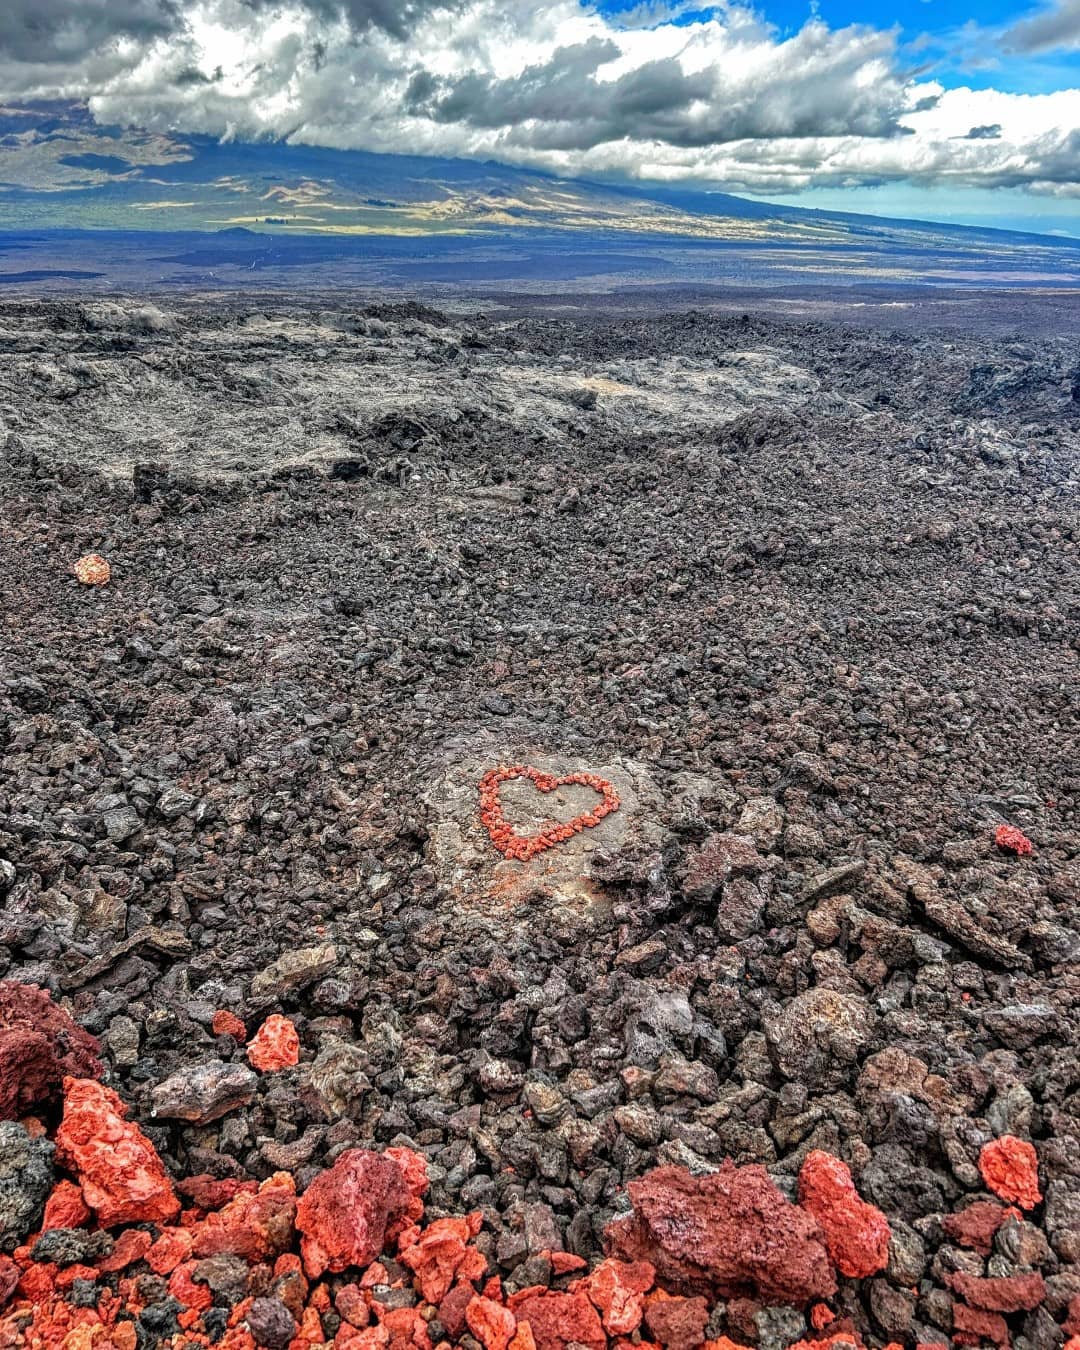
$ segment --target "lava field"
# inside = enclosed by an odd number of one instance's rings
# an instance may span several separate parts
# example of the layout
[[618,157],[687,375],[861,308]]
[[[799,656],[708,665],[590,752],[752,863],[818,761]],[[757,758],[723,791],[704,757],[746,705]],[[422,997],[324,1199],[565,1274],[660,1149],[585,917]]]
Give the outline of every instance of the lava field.
[[869,330],[762,315],[440,312],[415,304],[169,299],[0,303],[0,570],[5,622],[0,670],[0,1348],[300,1350],[592,1350],[979,1346],[1080,1350],[1080,860],[1080,369],[1075,342],[1015,335]]

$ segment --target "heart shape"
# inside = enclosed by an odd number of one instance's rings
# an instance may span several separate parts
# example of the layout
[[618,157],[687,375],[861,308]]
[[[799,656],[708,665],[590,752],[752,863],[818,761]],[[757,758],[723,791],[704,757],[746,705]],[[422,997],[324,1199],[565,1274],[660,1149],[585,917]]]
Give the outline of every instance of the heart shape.
[[[585,829],[594,827],[606,816],[620,807],[620,800],[611,782],[592,774],[579,772],[559,776],[547,773],[528,765],[501,766],[486,773],[480,782],[480,817],[496,849],[509,859],[523,862],[550,848],[567,841]],[[549,793],[564,785],[578,784],[592,788],[603,799],[592,811],[581,814],[565,824],[554,823],[534,836],[522,836],[516,833],[505,819],[499,795],[501,784],[516,779],[528,779],[542,792]]]

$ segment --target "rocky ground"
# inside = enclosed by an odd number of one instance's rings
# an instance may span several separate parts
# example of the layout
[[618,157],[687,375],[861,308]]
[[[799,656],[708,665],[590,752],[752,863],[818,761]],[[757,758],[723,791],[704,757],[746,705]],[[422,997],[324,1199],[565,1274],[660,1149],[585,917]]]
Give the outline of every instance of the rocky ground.
[[[762,1164],[787,1197],[812,1151],[840,1157],[892,1228],[888,1265],[861,1283],[843,1278],[832,1306],[868,1344],[998,1338],[958,1312],[956,1276],[1043,1276],[1037,1306],[1004,1308],[1017,1346],[1058,1347],[1080,1282],[1080,1065],[1077,1058],[1080,748],[1080,365],[1066,341],[885,333],[743,316],[445,315],[415,306],[161,306],[61,302],[0,305],[0,573],[6,618],[0,681],[0,978],[45,987],[101,1045],[104,1072],[172,1176],[261,1181],[287,1170],[302,1189],[348,1149],[406,1147],[427,1159],[429,1216],[483,1212],[477,1247],[510,1291],[557,1279],[548,1252],[597,1257],[606,1225],[628,1211],[627,1185],[662,1163],[705,1176],[723,1163]],[[599,776],[619,790],[619,810],[527,863],[502,858],[479,821],[478,780],[499,763]],[[979,1156],[1004,1136],[1035,1143],[1042,1195],[979,1252],[949,1232],[944,1218],[988,1197]],[[807,1305],[777,1309],[761,1281],[732,1309],[711,1286],[709,1335],[780,1348],[810,1333]],[[539,795],[518,779],[501,798],[520,834],[590,810],[597,796],[579,783]],[[251,1069],[242,1043],[272,1014],[285,1014],[299,1032],[300,1063],[273,1073]],[[34,1111],[51,1132],[59,1102],[19,1100],[0,1025],[0,1080],[13,1119]],[[93,551],[111,564],[107,586],[80,586],[72,564]],[[1002,823],[1033,841],[1028,857],[994,843]],[[223,1010],[245,1025],[214,1031]]]

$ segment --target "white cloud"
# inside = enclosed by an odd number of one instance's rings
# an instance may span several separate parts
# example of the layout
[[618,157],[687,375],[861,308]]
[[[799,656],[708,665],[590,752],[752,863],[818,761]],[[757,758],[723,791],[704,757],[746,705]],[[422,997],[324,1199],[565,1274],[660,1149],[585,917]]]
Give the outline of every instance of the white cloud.
[[[678,6],[637,5],[630,22],[617,23],[571,0],[287,0],[196,0],[178,7],[167,0],[123,0],[112,40],[101,38],[102,2],[86,7],[83,0],[39,0],[53,15],[54,42],[37,53],[0,23],[0,90],[5,96],[84,98],[99,122],[238,138],[274,137],[336,148],[491,158],[573,175],[655,179],[769,193],[890,181],[961,186],[1025,186],[1037,192],[1080,196],[1080,90],[1030,96],[943,87],[904,70],[894,32],[861,25],[833,30],[817,18],[786,39],[734,0],[709,20],[673,23]],[[65,6],[94,20],[72,28],[57,16]]]

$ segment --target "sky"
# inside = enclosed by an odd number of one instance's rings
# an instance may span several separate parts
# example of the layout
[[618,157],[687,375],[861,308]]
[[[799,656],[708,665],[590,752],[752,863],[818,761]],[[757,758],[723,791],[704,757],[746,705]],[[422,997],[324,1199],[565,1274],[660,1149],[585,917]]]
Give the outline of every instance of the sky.
[[234,141],[269,138],[337,148],[484,158],[574,176],[713,188],[796,205],[1080,234],[1080,0],[982,0],[978,8],[954,0],[735,0],[704,8],[692,0],[35,0],[3,0],[0,4],[0,105],[55,99],[82,101],[96,121],[153,134],[199,133]]

